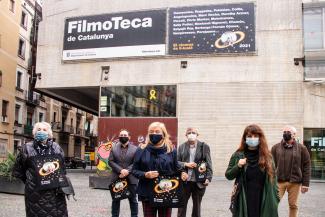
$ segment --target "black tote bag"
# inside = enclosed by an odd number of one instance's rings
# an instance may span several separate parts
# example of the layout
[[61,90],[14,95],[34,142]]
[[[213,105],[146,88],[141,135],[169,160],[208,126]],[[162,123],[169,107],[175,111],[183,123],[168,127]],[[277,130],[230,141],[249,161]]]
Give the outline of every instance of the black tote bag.
[[127,179],[125,178],[120,178],[113,182],[112,182],[109,188],[111,194],[112,200],[116,201],[117,200],[122,200],[131,197],[131,192],[129,188],[129,184]]
[[160,176],[152,180],[151,184],[152,192],[149,197],[150,203],[153,207],[164,207],[173,208],[182,207],[184,203],[183,202],[183,182],[180,177],[181,176],[169,176],[165,175],[167,176]]

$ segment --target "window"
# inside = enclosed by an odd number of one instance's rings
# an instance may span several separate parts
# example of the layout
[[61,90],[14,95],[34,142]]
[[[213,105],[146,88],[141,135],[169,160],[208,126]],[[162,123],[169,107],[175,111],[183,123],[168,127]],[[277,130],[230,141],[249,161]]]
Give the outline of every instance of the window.
[[24,40],[20,38],[19,41],[18,56],[22,58],[23,59],[25,59],[25,42]]
[[43,122],[44,120],[44,114],[40,112],[39,115],[39,122]]
[[32,125],[33,127],[33,112],[28,111],[27,113],[26,124],[26,125],[31,127]]
[[324,30],[323,26],[324,20],[323,15],[324,17],[324,8],[313,8],[307,9],[309,8],[305,9],[304,10],[303,18],[304,28],[304,42],[305,50],[323,49],[325,48],[324,43]]
[[21,105],[17,104],[15,106],[15,124],[21,124],[22,120],[22,112]]
[[307,148],[310,154],[311,160],[311,177],[314,179],[318,179],[325,180],[325,128],[314,128],[312,129],[304,129],[304,144]]
[[20,89],[21,89],[22,77],[22,72],[18,71],[17,72],[17,76],[16,87]]
[[10,0],[9,5],[9,10],[13,12],[15,12],[15,0]]
[[54,112],[53,115],[53,122],[56,122],[56,112]]
[[9,102],[5,100],[3,100],[2,103],[2,120],[0,121],[4,122],[8,122],[8,116],[7,111],[8,113],[8,108]]
[[7,153],[8,141],[7,139],[0,139],[0,157],[7,157]]
[[132,86],[110,87],[101,87],[100,109],[100,113],[101,117],[105,117],[109,116],[114,117],[176,117],[176,85],[159,85],[155,86]]
[[23,11],[22,10],[21,21],[21,26],[25,28],[26,30],[27,26],[27,18],[28,18],[26,13]]

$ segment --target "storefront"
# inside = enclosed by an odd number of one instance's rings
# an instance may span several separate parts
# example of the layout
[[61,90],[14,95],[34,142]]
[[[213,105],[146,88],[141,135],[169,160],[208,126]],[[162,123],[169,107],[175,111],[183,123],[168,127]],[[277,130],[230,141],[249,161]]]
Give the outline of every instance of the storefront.
[[309,151],[311,158],[311,171],[312,169],[311,178],[314,179],[318,179],[325,180],[325,128],[311,129],[305,128],[304,131],[304,145],[306,145]]

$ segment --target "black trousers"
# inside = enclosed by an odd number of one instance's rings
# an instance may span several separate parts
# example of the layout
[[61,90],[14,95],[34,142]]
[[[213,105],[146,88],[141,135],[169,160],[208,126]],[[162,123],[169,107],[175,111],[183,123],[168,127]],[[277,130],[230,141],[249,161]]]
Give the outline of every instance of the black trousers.
[[187,206],[190,196],[192,196],[193,205],[192,212],[192,217],[201,217],[201,202],[205,192],[205,188],[199,188],[196,183],[197,182],[186,182],[188,183],[184,183],[184,205],[182,208],[178,208],[178,211],[177,216],[180,217],[186,217]]

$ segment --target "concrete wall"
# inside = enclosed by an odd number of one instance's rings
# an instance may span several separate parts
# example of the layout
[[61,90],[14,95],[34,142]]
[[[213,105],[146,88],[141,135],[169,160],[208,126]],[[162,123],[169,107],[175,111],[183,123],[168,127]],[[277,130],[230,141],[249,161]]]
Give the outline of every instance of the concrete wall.
[[[37,88],[84,86],[115,85],[177,84],[178,90],[177,115],[179,119],[179,142],[184,141],[185,128],[189,126],[198,127],[201,133],[200,138],[210,144],[213,157],[215,175],[221,176],[224,172],[231,154],[235,151],[245,126],[251,123],[258,123],[265,130],[270,146],[281,139],[281,128],[287,124],[293,124],[298,130],[298,136],[301,137],[304,124],[304,102],[303,67],[294,65],[293,58],[303,56],[302,23],[302,9],[300,0],[292,0],[256,1],[256,40],[257,54],[252,56],[216,56],[186,57],[178,58],[174,57],[143,59],[125,59],[102,62],[65,63],[61,62],[64,26],[64,19],[68,17],[124,11],[144,10],[148,9],[196,5],[220,4],[242,2],[242,0],[234,1],[209,0],[197,1],[192,0],[186,1],[176,0],[152,1],[138,0],[135,5],[133,1],[109,1],[99,0],[95,5],[92,1],[82,0],[59,1],[47,0],[44,6],[43,21],[40,28],[37,71],[42,73],[42,79],[37,82]],[[106,83],[100,82],[101,72],[101,66],[110,65],[110,80]],[[180,68],[180,60],[188,60],[188,66],[185,70]]]

